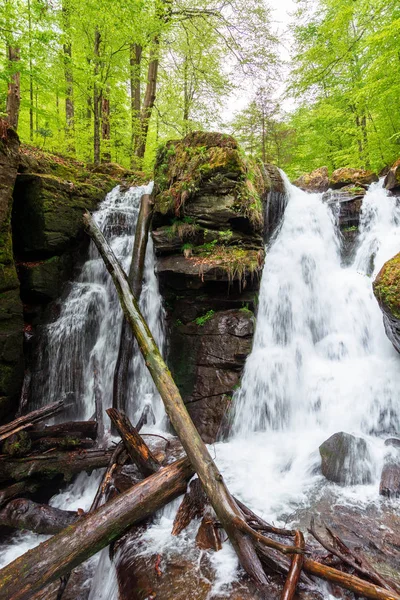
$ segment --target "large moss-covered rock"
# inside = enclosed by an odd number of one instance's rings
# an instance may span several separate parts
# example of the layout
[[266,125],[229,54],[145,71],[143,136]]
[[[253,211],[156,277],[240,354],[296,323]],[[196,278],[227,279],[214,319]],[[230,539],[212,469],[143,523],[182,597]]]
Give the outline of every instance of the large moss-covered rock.
[[384,183],[385,188],[389,190],[397,193],[400,189],[400,158],[392,166],[387,174],[385,178]]
[[296,179],[293,184],[298,187],[305,191],[313,193],[316,192],[320,193],[328,190],[329,186],[329,177],[328,168],[324,166],[314,170],[310,173],[305,174]]
[[400,253],[385,263],[376,278],[373,284],[373,288],[375,296],[383,313],[383,317],[385,328],[387,335],[398,352],[400,352]]
[[377,174],[371,171],[362,169],[357,169],[348,167],[344,167],[335,170],[332,174],[329,181],[329,187],[336,189],[344,187],[348,185],[368,186],[368,185],[379,180]]
[[181,140],[169,142],[161,147],[158,153],[155,171],[155,210],[152,233],[157,259],[156,267],[160,283],[161,292],[166,302],[169,326],[169,363],[194,421],[206,442],[215,440],[234,388],[238,385],[245,358],[250,350],[253,331],[242,334],[244,320],[251,325],[264,259],[264,242],[273,232],[283,215],[285,188],[279,170],[273,166],[253,163],[246,158],[233,137],[217,133],[193,132]]
[[22,306],[19,294],[19,283],[13,257],[11,226],[12,192],[17,173],[18,161],[19,141],[16,133],[0,118],[0,279],[0,420],[11,413],[15,407],[21,385],[22,369],[23,331]]

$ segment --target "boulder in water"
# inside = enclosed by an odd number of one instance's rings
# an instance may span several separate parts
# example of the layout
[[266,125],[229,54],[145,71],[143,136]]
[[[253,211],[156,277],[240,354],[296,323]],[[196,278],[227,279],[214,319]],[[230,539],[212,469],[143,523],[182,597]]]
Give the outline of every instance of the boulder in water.
[[370,483],[371,479],[371,470],[369,464],[369,453],[365,440],[343,432],[339,432],[334,434],[319,447],[319,451],[321,456],[321,466],[323,475],[329,480],[340,485],[353,485]]
[[311,173],[305,174],[301,176],[293,182],[294,185],[307,192],[316,193],[326,192],[329,187],[329,177],[328,168],[325,166],[314,170]]
[[400,253],[384,264],[377,276],[373,284],[373,288],[375,296],[383,313],[384,326],[388,337],[397,351],[400,352]]
[[379,493],[384,496],[391,497],[400,497],[400,460],[396,462],[392,460],[393,461],[389,461],[384,465],[381,476],[380,487]]
[[368,170],[345,167],[346,168],[339,168],[332,173],[328,186],[334,189],[342,188],[348,185],[368,186],[370,184],[379,180],[378,176],[373,172]]
[[392,166],[387,174],[385,178],[384,183],[385,188],[391,191],[400,191],[400,159],[398,159]]

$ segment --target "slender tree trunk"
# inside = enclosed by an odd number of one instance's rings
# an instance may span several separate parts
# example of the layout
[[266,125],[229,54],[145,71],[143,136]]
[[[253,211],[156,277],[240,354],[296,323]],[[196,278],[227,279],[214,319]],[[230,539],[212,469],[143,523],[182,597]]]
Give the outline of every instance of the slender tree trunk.
[[184,63],[184,109],[183,113],[184,131],[185,136],[188,132],[189,110],[189,96],[188,85],[189,87],[188,78],[188,63],[187,56],[185,56]]
[[9,65],[11,76],[8,85],[8,91],[6,109],[7,115],[7,119],[11,127],[16,130],[18,129],[18,125],[20,106],[20,73],[19,68],[20,54],[20,50],[18,47],[8,46],[7,50]]
[[31,4],[31,0],[28,0],[27,9],[28,7],[28,33],[29,62],[29,96],[30,100],[29,111],[29,133],[30,141],[33,141],[34,124],[33,105],[34,100],[33,83],[33,72],[32,49],[32,25]]
[[266,162],[266,140],[265,113],[263,109],[262,116],[262,160],[265,165]]
[[101,101],[101,92],[98,79],[100,70],[99,59],[100,53],[101,35],[97,26],[95,30],[94,53],[94,75],[93,98],[94,128],[94,137],[93,141],[94,145],[94,162],[97,166],[100,162],[100,149],[101,145],[100,141]]
[[62,4],[62,12],[64,33],[66,40],[63,46],[64,69],[65,85],[65,100],[66,122],[66,129],[67,151],[74,153],[75,151],[74,138],[74,110],[73,87],[72,56],[72,46],[69,33],[70,33],[70,8],[68,0],[64,0]]
[[[131,120],[132,152],[134,153],[136,150],[140,136],[140,122],[141,100],[141,72],[142,46],[138,44],[131,44],[130,49],[130,82],[131,104]],[[132,157],[132,166],[135,166],[135,162]]]
[[109,98],[110,94],[110,89],[107,85],[106,96],[103,95],[101,101],[101,107],[102,119],[101,123],[102,135],[102,163],[111,162],[110,139],[110,102]]
[[160,39],[157,35],[153,40],[153,41],[150,51],[150,60],[148,68],[148,72],[146,90],[140,117],[140,134],[135,152],[135,155],[141,162],[145,154],[147,137],[151,117],[156,97],[157,82],[159,61],[158,53],[159,54]]

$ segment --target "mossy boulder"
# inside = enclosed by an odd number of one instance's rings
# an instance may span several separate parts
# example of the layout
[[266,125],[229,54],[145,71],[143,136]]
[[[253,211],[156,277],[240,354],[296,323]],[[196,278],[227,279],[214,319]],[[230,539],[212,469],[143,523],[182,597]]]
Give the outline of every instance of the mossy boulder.
[[400,352],[400,253],[384,264],[377,276],[373,284],[373,288],[375,296],[383,313],[384,324],[387,335],[398,352]]
[[155,202],[155,220],[156,226],[167,223],[169,217],[181,218],[186,215],[189,209],[189,201],[203,194],[208,195],[204,209],[211,219],[216,205],[219,211],[220,197],[230,194],[229,215],[232,220],[239,218],[244,220],[248,229],[261,232],[263,223],[262,204],[262,196],[266,190],[266,184],[260,166],[245,158],[233,136],[217,133],[193,132],[181,140],[168,142],[158,150],[155,168],[156,197]]
[[369,170],[351,168],[349,167],[343,167],[345,168],[340,168],[334,171],[331,176],[329,182],[329,187],[336,189],[344,187],[348,185],[367,186],[379,180],[377,174]]
[[63,284],[70,274],[72,267],[72,256],[67,253],[60,256],[54,256],[49,259],[42,261],[18,263],[17,267],[21,286],[21,297],[24,302],[29,304],[42,303],[46,303],[59,297],[61,293]]
[[11,228],[12,192],[17,173],[19,154],[19,140],[17,134],[0,118],[0,420],[10,414],[16,406],[22,378],[23,324],[22,313],[22,305],[19,295],[19,283],[14,262]]
[[384,183],[385,188],[391,191],[396,191],[396,192],[400,191],[400,159],[398,159],[392,166],[387,174],[385,178]]
[[327,191],[329,187],[329,177],[328,168],[325,166],[314,170],[310,173],[304,174],[298,178],[293,182],[294,185],[305,191],[313,193],[319,193]]

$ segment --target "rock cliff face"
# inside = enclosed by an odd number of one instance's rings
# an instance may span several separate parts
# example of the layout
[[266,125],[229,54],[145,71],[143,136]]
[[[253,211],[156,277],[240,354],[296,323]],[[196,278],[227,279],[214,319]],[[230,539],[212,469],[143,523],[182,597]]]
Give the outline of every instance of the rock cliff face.
[[191,133],[183,140],[167,143],[159,152],[155,171],[156,201],[152,233],[157,259],[157,268],[161,291],[166,302],[169,328],[169,349],[168,362],[193,419],[205,441],[211,442],[216,439],[225,413],[229,406],[234,389],[238,385],[245,360],[250,351],[254,327],[254,312],[264,258],[264,235],[266,228],[265,214],[268,195],[273,191],[275,201],[269,207],[268,232],[272,232],[280,215],[277,207],[284,193],[283,184],[277,169],[252,164],[244,158],[236,142],[232,137],[215,133]]
[[377,300],[383,313],[384,324],[387,335],[391,341],[396,350],[400,353],[400,253],[385,263],[376,278],[373,284],[374,293]]
[[19,141],[15,132],[7,127],[6,123],[0,119],[0,420],[8,415],[12,410],[18,395],[22,377],[23,329],[22,306],[19,291],[19,283],[13,257],[11,225],[12,193],[16,177],[19,158]]
[[386,176],[384,182],[385,187],[395,195],[400,195],[400,158],[392,166]]

